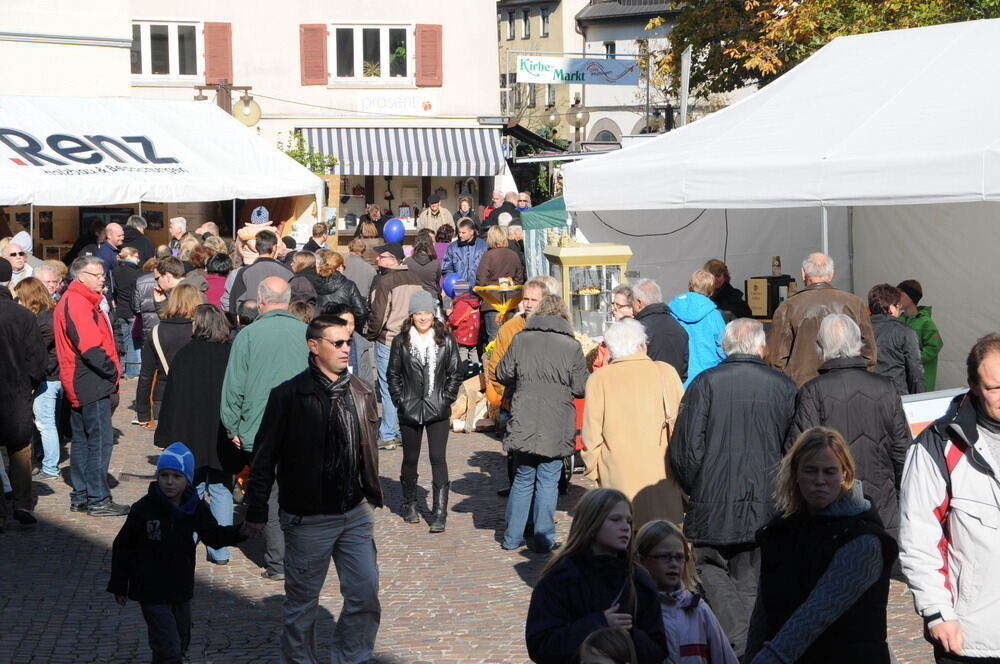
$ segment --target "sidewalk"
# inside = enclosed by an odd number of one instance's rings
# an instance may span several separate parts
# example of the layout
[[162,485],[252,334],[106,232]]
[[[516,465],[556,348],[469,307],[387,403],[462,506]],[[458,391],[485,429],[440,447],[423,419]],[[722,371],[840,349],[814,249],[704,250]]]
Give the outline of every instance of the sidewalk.
[[[381,451],[380,468],[387,507],[376,512],[376,536],[381,574],[382,622],[376,646],[376,661],[388,664],[528,663],[523,628],[532,585],[547,557],[527,552],[502,552],[497,537],[503,526],[505,501],[495,493],[506,484],[506,464],[498,441],[482,434],[451,434],[448,453],[452,500],[446,534],[428,534],[430,469],[425,450],[421,460],[420,525],[404,524],[397,514],[402,500],[398,479],[402,450]],[[134,602],[120,609],[106,590],[112,541],[125,518],[94,517],[70,512],[66,480],[37,484],[39,525],[24,529],[12,522],[0,540],[3,571],[0,580],[0,663],[147,662],[146,627]],[[189,659],[198,663],[266,663],[277,662],[283,585],[262,580],[249,556],[261,560],[262,545],[251,541],[224,568],[208,564],[200,547],[192,612],[194,624]],[[130,503],[142,496],[153,476],[157,451],[150,432],[129,424],[134,381],[126,385],[114,423],[123,433],[112,458],[111,473],[120,483],[113,490],[116,502]],[[905,587],[894,582],[889,599],[890,641],[899,663],[929,664],[933,661]],[[327,657],[332,621],[342,604],[332,564],[321,598],[318,634],[321,661]],[[556,517],[558,538],[564,541],[572,518],[567,512],[592,483],[576,475],[569,495],[561,499]]]

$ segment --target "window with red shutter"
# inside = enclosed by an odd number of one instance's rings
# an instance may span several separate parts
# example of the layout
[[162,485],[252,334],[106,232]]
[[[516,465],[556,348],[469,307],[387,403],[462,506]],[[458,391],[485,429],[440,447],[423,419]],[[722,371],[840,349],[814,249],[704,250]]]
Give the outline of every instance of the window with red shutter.
[[426,87],[439,87],[443,85],[442,29],[442,25],[417,24],[416,29],[416,85]]
[[327,40],[328,32],[326,24],[302,24],[300,28],[300,63],[301,85],[327,85],[329,77],[327,62]]
[[232,61],[232,36],[231,23],[204,23],[204,40],[205,74],[206,84],[218,84],[224,79],[230,83],[234,83]]

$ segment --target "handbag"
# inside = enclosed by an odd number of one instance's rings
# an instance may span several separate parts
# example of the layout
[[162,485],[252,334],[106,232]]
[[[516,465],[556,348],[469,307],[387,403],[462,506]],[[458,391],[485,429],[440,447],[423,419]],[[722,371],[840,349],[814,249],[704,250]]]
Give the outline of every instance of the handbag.
[[153,344],[156,351],[165,375],[169,373],[169,366],[162,348],[159,337],[159,327],[158,325],[153,329],[152,334]]

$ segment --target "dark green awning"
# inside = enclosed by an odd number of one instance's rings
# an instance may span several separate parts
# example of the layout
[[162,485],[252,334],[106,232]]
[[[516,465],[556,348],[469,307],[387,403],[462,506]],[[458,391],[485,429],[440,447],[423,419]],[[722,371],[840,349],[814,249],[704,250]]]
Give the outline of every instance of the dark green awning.
[[539,205],[520,212],[522,226],[527,230],[563,227],[567,225],[567,215],[565,203],[563,197],[557,197]]

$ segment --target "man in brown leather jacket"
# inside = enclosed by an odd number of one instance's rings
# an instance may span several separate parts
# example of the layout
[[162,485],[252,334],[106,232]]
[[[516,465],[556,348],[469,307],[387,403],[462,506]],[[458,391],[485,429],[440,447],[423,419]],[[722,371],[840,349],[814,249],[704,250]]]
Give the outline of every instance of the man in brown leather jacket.
[[867,307],[860,298],[850,293],[839,290],[830,283],[834,277],[834,260],[824,253],[812,253],[802,263],[801,275],[805,287],[780,305],[775,312],[767,344],[769,365],[785,373],[799,386],[817,375],[821,360],[816,340],[820,324],[828,314],[843,313],[852,318],[860,327],[862,344],[861,354],[869,371],[874,370],[876,359],[876,345]]

